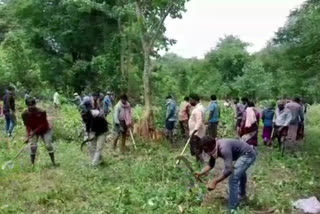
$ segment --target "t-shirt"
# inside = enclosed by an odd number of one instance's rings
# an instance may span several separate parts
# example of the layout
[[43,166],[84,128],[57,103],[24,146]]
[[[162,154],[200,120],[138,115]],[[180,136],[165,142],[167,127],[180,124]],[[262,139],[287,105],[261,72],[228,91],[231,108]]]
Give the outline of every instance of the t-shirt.
[[27,130],[28,136],[30,136],[31,132],[35,132],[35,134],[40,135],[44,134],[49,130],[50,130],[49,124],[47,120],[47,116],[46,112],[38,108],[35,108],[31,110],[25,110],[22,115],[22,118]]
[[210,115],[212,116],[209,118],[209,122],[211,123],[218,122],[219,120],[219,107],[217,101],[211,101],[208,108],[209,114]]
[[[224,161],[225,168],[223,174],[227,175],[233,171],[233,161],[235,161],[245,154],[255,154],[253,147],[243,141],[236,139],[232,139],[225,138],[217,140],[218,157],[222,158]],[[214,167],[214,158],[211,157],[209,164],[212,167]]]

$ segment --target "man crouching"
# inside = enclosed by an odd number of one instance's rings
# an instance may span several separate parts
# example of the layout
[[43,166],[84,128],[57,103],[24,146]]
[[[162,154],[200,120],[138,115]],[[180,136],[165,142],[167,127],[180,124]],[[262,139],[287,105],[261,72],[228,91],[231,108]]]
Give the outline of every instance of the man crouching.
[[[210,170],[214,168],[216,159],[220,157],[224,160],[225,168],[221,176],[215,179],[207,185],[208,190],[211,191],[215,189],[218,183],[223,181],[229,177],[229,193],[228,208],[232,211],[236,209],[239,203],[239,197],[243,199],[246,195],[246,189],[247,177],[246,172],[249,167],[253,164],[256,158],[256,153],[253,147],[242,141],[237,139],[216,139],[209,137],[203,137],[200,142],[200,146],[204,152],[210,155],[210,160],[208,165],[203,169],[201,173],[197,173],[194,175],[198,178],[202,176],[207,174]],[[235,162],[233,166],[233,161]]]
[[33,98],[28,98],[26,101],[27,109],[23,112],[22,117],[25,127],[26,125],[27,134],[29,138],[30,150],[30,154],[32,166],[34,167],[35,160],[37,149],[37,144],[39,137],[41,137],[45,145],[51,159],[53,165],[56,166],[54,155],[54,149],[52,143],[52,131],[49,125],[46,112],[36,107],[36,100]]

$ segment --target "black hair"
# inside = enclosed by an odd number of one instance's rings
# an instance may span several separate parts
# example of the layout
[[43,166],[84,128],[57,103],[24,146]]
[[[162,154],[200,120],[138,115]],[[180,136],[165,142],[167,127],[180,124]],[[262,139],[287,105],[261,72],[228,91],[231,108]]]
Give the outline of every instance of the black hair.
[[241,98],[241,101],[244,103],[248,103],[249,101],[249,99],[245,97]]
[[172,97],[173,96],[169,95],[165,98],[168,99],[172,99]]
[[27,98],[25,102],[27,106],[32,106],[36,105],[36,101],[35,98],[31,97],[30,97],[28,98]]
[[125,100],[128,101],[128,96],[126,94],[122,94],[120,97],[121,100]]
[[217,99],[216,95],[211,95],[210,99],[211,97],[211,100],[217,100]]
[[189,101],[190,98],[187,96],[185,96],[184,99],[185,101]]
[[238,103],[239,102],[239,98],[234,98],[234,101]]
[[298,97],[297,97],[293,99],[295,100],[294,101],[298,103],[302,102],[300,101],[302,100]]
[[14,87],[10,86],[9,87],[8,85],[7,90],[12,91],[14,91]]
[[248,107],[255,107],[255,106],[254,102],[250,101],[248,101]]
[[198,94],[190,94],[189,98],[190,96],[190,100],[191,99],[195,100],[199,102],[200,100],[200,98]]

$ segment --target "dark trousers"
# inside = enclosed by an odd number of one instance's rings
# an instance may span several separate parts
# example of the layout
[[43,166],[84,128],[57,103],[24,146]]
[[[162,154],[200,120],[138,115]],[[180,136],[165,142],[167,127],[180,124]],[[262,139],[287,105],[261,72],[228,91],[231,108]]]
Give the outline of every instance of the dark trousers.
[[213,122],[212,124],[210,121],[207,129],[207,133],[210,137],[215,138],[217,137],[218,126],[218,122]]

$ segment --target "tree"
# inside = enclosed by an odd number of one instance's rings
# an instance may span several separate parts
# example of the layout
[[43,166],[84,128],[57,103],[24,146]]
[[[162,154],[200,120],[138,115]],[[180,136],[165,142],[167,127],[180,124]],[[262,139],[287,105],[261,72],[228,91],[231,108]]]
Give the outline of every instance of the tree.
[[253,61],[247,65],[243,68],[243,75],[241,76],[236,77],[234,84],[234,86],[238,93],[238,95],[248,97],[254,100],[258,100],[271,98],[273,97],[271,93],[272,81],[272,74],[270,73],[265,72],[265,71],[261,62],[257,61]]
[[144,83],[145,110],[144,121],[144,135],[149,137],[149,131],[154,129],[153,127],[152,98],[151,89],[152,73],[151,58],[155,53],[155,46],[161,47],[166,45],[171,42],[164,36],[165,29],[164,22],[169,15],[173,18],[181,18],[181,12],[185,11],[184,5],[187,0],[179,0],[175,1],[167,0],[134,0],[134,2],[138,24],[142,48],[144,55],[143,83]]

